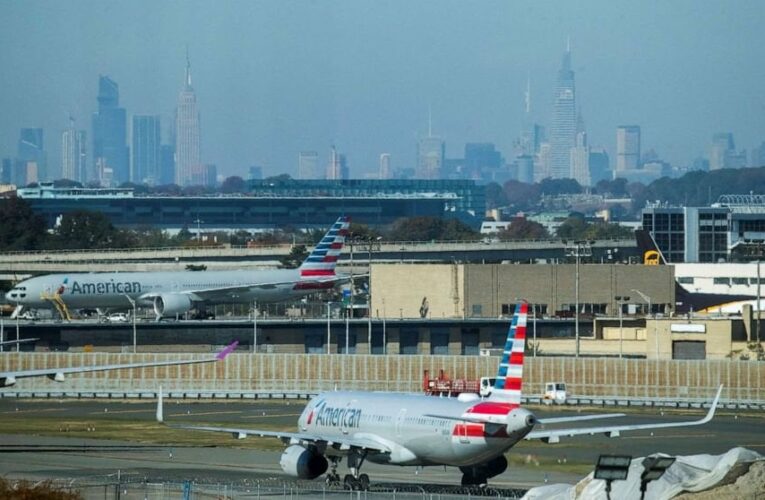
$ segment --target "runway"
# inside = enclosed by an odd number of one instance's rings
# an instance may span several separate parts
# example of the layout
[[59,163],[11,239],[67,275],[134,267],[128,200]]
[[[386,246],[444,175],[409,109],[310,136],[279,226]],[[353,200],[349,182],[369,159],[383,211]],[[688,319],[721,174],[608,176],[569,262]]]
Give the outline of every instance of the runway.
[[[185,446],[168,440],[162,428],[154,424],[155,402],[2,399],[0,403],[0,475],[33,479],[66,478],[74,480],[119,474],[139,474],[152,481],[244,482],[258,480],[287,479],[278,464],[281,446],[277,440],[237,440],[223,434],[183,432],[202,435],[215,447]],[[576,482],[590,470],[600,454],[629,454],[636,457],[656,452],[685,455],[703,453],[718,454],[736,446],[743,446],[765,454],[765,421],[761,415],[719,412],[713,421],[705,426],[663,430],[626,434],[622,437],[588,436],[565,439],[559,444],[524,441],[508,452],[509,469],[491,480],[491,485],[501,488],[526,489],[549,482]],[[165,420],[172,423],[227,424],[256,429],[292,429],[306,401],[205,402],[169,400],[165,405]],[[369,463],[363,467],[374,483],[392,483],[457,485],[460,472],[453,468],[433,467],[421,468],[383,466]],[[655,409],[614,420],[632,423],[697,419],[702,412],[659,414]],[[581,412],[531,408],[540,418]],[[138,424],[159,434],[130,430],[129,439],[120,439],[120,428],[135,429]],[[110,440],[92,438],[108,429],[116,429]],[[604,411],[583,409],[580,414],[599,413]],[[344,463],[338,472],[345,473]],[[68,449],[51,449],[63,445]],[[148,448],[133,448],[138,444]]]

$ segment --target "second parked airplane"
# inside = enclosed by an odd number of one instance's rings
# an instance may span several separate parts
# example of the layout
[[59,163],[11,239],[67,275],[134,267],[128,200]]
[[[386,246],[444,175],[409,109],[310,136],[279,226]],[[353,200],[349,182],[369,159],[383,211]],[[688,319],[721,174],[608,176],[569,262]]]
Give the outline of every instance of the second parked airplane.
[[68,309],[95,308],[107,310],[129,310],[134,300],[138,305],[153,306],[157,319],[185,313],[198,305],[229,303],[277,302],[330,288],[347,277],[335,275],[335,267],[351,222],[348,217],[340,217],[298,269],[282,269],[257,271],[153,272],[54,274],[36,277],[20,282],[5,295],[8,302],[30,308],[56,308],[64,315]]

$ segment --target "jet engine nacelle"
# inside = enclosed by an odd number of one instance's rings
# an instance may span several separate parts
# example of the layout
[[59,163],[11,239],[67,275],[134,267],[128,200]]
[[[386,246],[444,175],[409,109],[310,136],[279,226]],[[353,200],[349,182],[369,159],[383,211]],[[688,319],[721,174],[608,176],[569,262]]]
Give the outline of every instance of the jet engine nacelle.
[[283,471],[288,475],[302,479],[314,479],[327,471],[328,467],[328,460],[322,455],[299,445],[291,445],[282,453],[280,461],[280,465]]
[[503,473],[507,468],[508,462],[503,454],[484,463],[471,466],[463,466],[459,467],[461,471],[466,477],[470,478],[466,483],[463,479],[463,484],[483,484],[487,478],[491,478]]
[[0,378],[0,387],[8,387],[12,386],[16,384],[16,377],[12,376],[8,376],[10,377]]
[[184,313],[188,311],[192,308],[192,301],[187,295],[181,294],[163,294],[154,298],[153,307],[155,312],[158,317],[171,316]]

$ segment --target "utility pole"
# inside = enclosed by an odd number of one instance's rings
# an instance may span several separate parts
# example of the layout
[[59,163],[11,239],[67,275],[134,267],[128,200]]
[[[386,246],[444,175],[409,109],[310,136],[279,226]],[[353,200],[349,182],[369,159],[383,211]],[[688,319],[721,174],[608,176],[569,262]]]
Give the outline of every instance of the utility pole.
[[253,301],[253,353],[257,353],[257,322],[258,314],[257,305],[257,301]]

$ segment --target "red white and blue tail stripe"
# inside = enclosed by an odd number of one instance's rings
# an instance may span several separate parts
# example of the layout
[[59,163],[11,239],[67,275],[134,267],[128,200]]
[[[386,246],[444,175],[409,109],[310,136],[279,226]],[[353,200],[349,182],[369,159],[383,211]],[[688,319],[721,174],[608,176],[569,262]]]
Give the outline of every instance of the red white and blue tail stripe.
[[528,303],[522,302],[517,305],[505,346],[491,398],[504,400],[517,405],[521,404],[521,396],[526,330]]
[[302,264],[299,269],[301,278],[326,277],[331,277],[335,276],[335,267],[345,240],[349,232],[350,218],[346,216],[341,216],[334,224]]
[[487,399],[467,409],[462,417],[484,419],[488,421],[501,421],[513,410],[520,407],[527,317],[528,303],[522,302],[516,306],[515,313],[510,327],[502,357],[500,362],[496,380],[491,396]]

